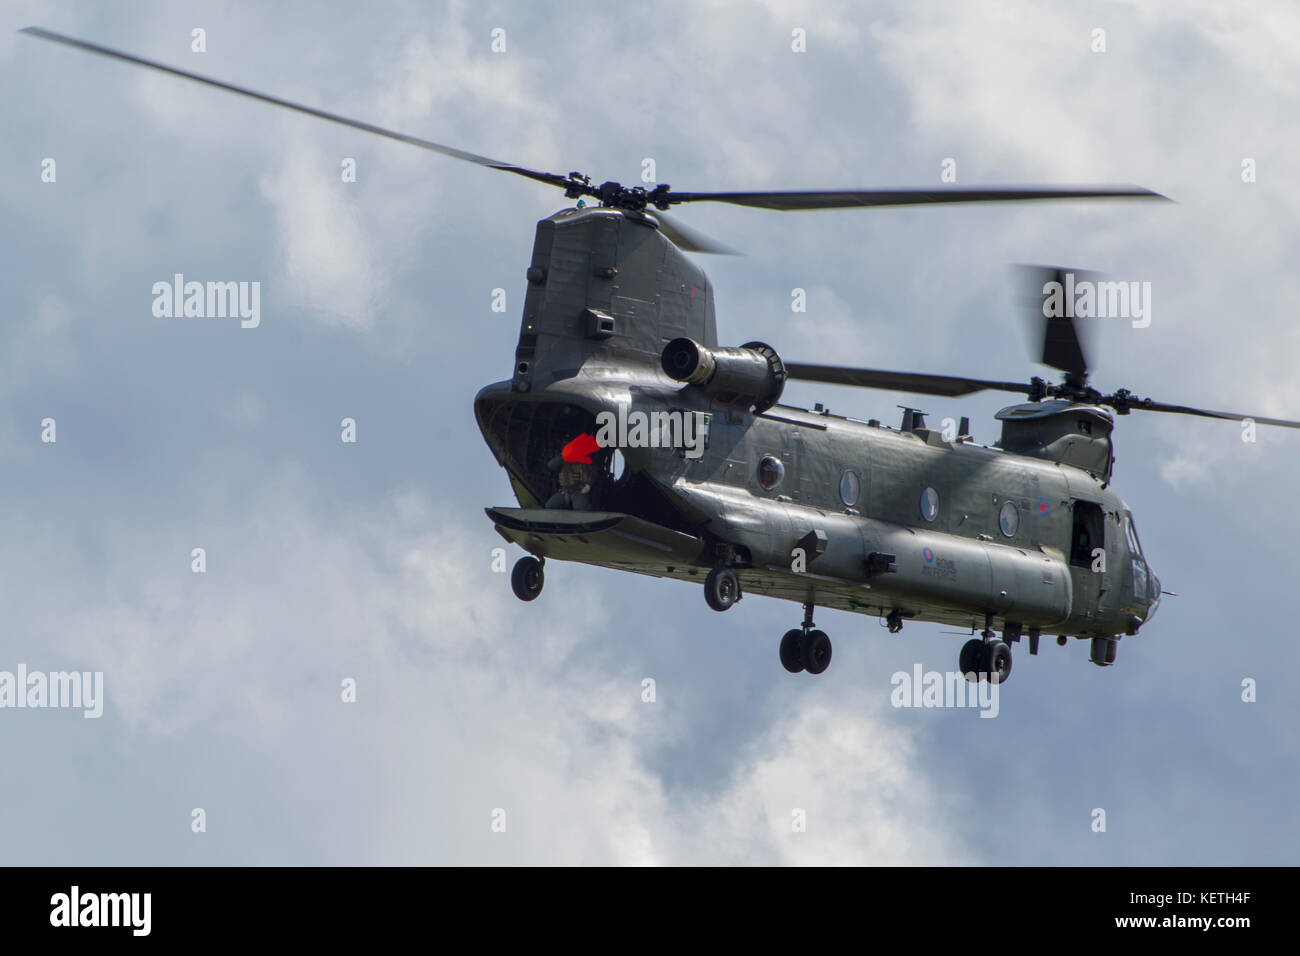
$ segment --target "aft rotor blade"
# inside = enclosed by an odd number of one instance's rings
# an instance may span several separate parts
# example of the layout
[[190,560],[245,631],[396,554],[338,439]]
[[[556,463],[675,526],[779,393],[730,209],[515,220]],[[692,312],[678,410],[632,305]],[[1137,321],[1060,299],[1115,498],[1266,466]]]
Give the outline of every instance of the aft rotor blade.
[[[1041,362],[1066,373],[1069,382],[1080,386],[1087,381],[1090,366],[1082,335],[1083,331],[1077,319],[1072,315],[1073,309],[1067,291],[1072,291],[1077,283],[1096,280],[1098,273],[1060,267],[1027,265],[1019,267],[1025,285],[1024,300],[1031,317],[1031,329],[1040,335],[1042,343]],[[1049,282],[1059,285],[1056,295],[1058,314],[1049,315],[1047,307]],[[1067,272],[1073,277],[1067,283]]]
[[1146,399],[1132,399],[1125,403],[1125,407],[1130,410],[1140,410],[1182,414],[1241,422],[1247,418],[1257,424],[1291,428],[1300,428],[1300,421],[1278,419],[1242,414],[1202,409],[1188,406],[1162,403]]
[[995,390],[1028,394],[1032,393],[1032,386],[1028,384],[919,373],[849,367],[785,362],[785,368],[790,379],[950,397],[962,396],[986,390]]
[[728,255],[741,255],[741,253],[669,216],[661,211],[656,211],[653,216],[659,223],[661,232],[666,236],[679,248],[689,252]]
[[1120,186],[1078,186],[1034,187],[992,186],[969,188],[806,191],[706,192],[670,192],[667,201],[674,203],[707,201],[784,211],[863,207],[1041,200],[1121,198],[1149,198],[1167,201],[1168,197],[1139,186],[1124,185]]
[[493,159],[294,102],[205,76],[104,46],[33,26],[18,31],[32,36],[112,58],[183,78],[349,127],[381,136],[481,166],[509,172],[562,188],[567,188],[568,178],[561,175],[539,171]]

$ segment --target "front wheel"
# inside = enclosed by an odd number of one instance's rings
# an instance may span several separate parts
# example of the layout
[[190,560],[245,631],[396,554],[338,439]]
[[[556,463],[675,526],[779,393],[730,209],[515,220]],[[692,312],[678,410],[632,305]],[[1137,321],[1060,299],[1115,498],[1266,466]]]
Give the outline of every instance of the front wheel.
[[710,571],[704,584],[705,599],[709,606],[716,611],[722,612],[728,610],[741,596],[740,585],[737,577],[732,569],[719,567]]
[[530,555],[519,559],[512,572],[511,579],[512,588],[517,598],[523,601],[532,601],[540,595],[544,585],[544,574],[542,562]]

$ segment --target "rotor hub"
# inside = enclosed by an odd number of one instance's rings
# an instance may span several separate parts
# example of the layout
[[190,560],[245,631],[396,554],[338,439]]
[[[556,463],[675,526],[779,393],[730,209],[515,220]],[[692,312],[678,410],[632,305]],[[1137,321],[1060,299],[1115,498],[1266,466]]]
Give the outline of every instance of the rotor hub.
[[565,194],[567,198],[574,199],[585,197],[595,198],[605,207],[637,212],[644,211],[649,205],[661,210],[667,210],[675,201],[671,194],[671,187],[667,184],[658,184],[652,190],[641,186],[627,187],[615,181],[608,181],[593,187],[589,176],[575,171],[570,173],[565,181]]

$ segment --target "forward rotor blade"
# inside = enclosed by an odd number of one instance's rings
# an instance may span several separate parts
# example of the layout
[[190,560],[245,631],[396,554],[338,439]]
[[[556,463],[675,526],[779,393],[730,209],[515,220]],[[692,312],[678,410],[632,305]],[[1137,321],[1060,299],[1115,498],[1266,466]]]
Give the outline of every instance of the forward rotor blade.
[[38,38],[105,56],[183,78],[356,129],[429,150],[456,159],[512,173],[565,189],[569,181],[565,176],[539,171],[500,161],[297,103],[153,61],[104,46],[32,26],[18,31]]
[[654,217],[659,223],[661,232],[666,236],[679,248],[689,252],[728,255],[741,255],[743,254],[710,237],[686,225],[679,220],[661,211],[654,211]]
[[1133,399],[1126,403],[1127,409],[1182,414],[1240,422],[1248,418],[1257,424],[1291,428],[1300,428],[1300,421],[1278,419],[1203,409],[1187,406],[1162,403],[1149,400]]
[[789,379],[934,395],[945,397],[955,397],[987,390],[994,390],[1030,394],[1033,388],[1028,384],[909,372],[785,362],[785,368]]
[[953,189],[922,189],[726,192],[670,192],[668,200],[674,203],[709,201],[784,211],[861,207],[1034,200],[1115,198],[1150,198],[1168,201],[1167,197],[1141,186],[1075,186],[1030,188],[1001,186]]

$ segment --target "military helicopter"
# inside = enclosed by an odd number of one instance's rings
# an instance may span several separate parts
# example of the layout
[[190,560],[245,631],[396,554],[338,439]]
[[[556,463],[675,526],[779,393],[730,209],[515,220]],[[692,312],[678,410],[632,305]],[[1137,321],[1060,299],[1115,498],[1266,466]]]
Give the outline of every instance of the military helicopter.
[[[1164,197],[1140,186],[1010,187],[817,191],[681,192],[665,184],[629,187],[502,162],[293,102],[32,26],[21,32],[222,89],[558,188],[578,204],[538,221],[511,378],[481,388],[473,409],[485,442],[508,475],[518,505],[485,509],[500,536],[528,552],[513,568],[512,589],[525,602],[542,593],[546,560],[568,561],[698,583],[710,608],[724,612],[749,593],[802,603],[804,619],[779,640],[779,660],[790,673],[821,674],[831,664],[832,642],[812,619],[818,606],[871,615],[897,633],[908,620],[956,625],[975,635],[960,648],[959,669],[970,680],[1006,681],[1012,667],[1011,645],[1026,637],[1033,656],[1043,635],[1088,640],[1093,664],[1111,666],[1121,637],[1134,635],[1154,616],[1164,592],[1143,551],[1132,514],[1112,487],[1114,418],[1139,409],[1298,428],[1300,422],[1206,410],[1093,388],[1078,328],[1069,316],[1044,320],[1041,362],[1064,373],[1059,384],[1034,377],[1027,383],[785,361],[764,342],[719,346],[713,290],[706,275],[686,254],[731,251],[666,214],[675,205],[707,201],[780,211],[970,202]],[[905,408],[898,427],[779,404],[785,384],[789,379],[950,397],[992,390],[1023,394],[1027,400],[998,411],[1001,439],[990,447],[972,441],[967,418],[951,434],[930,427],[919,409]]]

